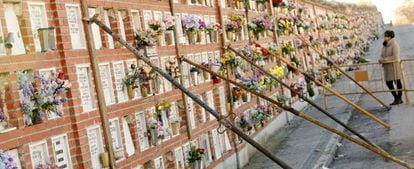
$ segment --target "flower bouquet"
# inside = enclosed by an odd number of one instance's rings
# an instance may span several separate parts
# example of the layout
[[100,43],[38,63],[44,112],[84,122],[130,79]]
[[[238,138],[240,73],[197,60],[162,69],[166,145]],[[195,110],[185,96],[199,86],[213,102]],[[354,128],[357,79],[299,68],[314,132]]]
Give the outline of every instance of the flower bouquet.
[[152,29],[148,29],[144,31],[142,30],[137,30],[136,32],[134,42],[135,40],[136,49],[140,50],[145,48],[146,47],[150,47],[155,45],[156,43],[156,34]]
[[286,3],[284,1],[286,0],[272,0],[273,6],[276,7],[281,7],[286,6]]
[[64,80],[64,73],[59,73],[57,74],[53,73],[49,76],[42,75],[33,77],[31,73],[32,72],[24,71],[22,72],[17,72],[18,84],[20,90],[21,96],[21,104],[25,119],[26,125],[41,124],[46,117],[46,114],[49,118],[57,116],[62,117],[63,113],[61,107],[68,99],[63,95],[72,86],[68,80]]
[[233,35],[237,33],[237,34],[241,34],[240,33],[246,21],[246,19],[243,15],[237,14],[233,14],[229,17],[231,18],[226,22],[226,26],[227,38],[229,40],[234,40],[234,36]]
[[218,34],[221,34],[222,32],[222,26],[218,23],[210,23],[207,27],[206,29],[209,33],[210,37],[210,41],[213,43],[219,42],[218,41]]
[[177,80],[179,80],[179,78],[181,75],[180,70],[176,61],[174,60],[169,60],[166,64],[166,70],[169,75],[173,77]]
[[275,66],[275,67],[270,69],[270,72],[278,78],[280,79],[284,77],[285,75],[285,71],[286,67],[281,65],[282,66]]
[[55,164],[47,163],[45,164],[40,164],[35,167],[35,169],[59,169],[59,167]]
[[284,45],[283,43],[282,49],[282,53],[286,55],[289,55],[293,53],[294,51],[293,47],[291,43],[285,43]]
[[264,114],[263,113],[263,112],[256,110],[256,112],[252,117],[255,123],[254,125],[256,129],[257,130],[261,128],[261,126],[262,128],[264,123],[263,122],[265,118]]
[[5,129],[7,126],[7,118],[5,113],[1,107],[0,108],[0,131]]
[[152,69],[149,67],[142,66],[139,70],[138,78],[141,89],[140,88],[142,97],[147,97],[151,90],[150,87],[150,82],[151,78],[150,73]]
[[138,81],[138,75],[134,72],[135,73],[126,75],[124,79],[123,78],[123,82],[125,85],[126,86],[129,99],[131,99],[135,98],[135,93],[134,89],[138,88],[137,84],[136,83],[137,79]]
[[158,46],[161,46],[163,41],[163,34],[166,29],[166,26],[163,21],[156,20],[152,20],[149,22],[149,26],[156,34],[157,42]]
[[3,169],[18,169],[18,168],[15,162],[15,159],[12,157],[7,153],[0,150],[0,168]]
[[282,35],[289,35],[289,33],[292,33],[292,29],[294,25],[294,24],[291,20],[287,20],[289,19],[285,17],[282,17],[278,19],[278,33]]
[[251,120],[247,120],[249,119],[244,115],[242,115],[240,119],[237,123],[240,128],[245,132],[246,132],[250,131],[253,127],[251,123]]
[[201,169],[201,161],[205,152],[205,149],[201,148],[196,148],[196,146],[195,145],[191,145],[190,152],[189,150],[188,160],[190,164],[192,169]]
[[166,30],[165,35],[166,44],[169,45],[173,45],[174,43],[174,34],[173,30],[175,25],[175,21],[173,17],[169,15],[165,15],[163,18],[163,20],[165,27]]
[[267,8],[266,7],[267,0],[256,0],[257,8],[258,11],[263,11]]
[[221,69],[223,70],[227,70],[227,68],[228,68],[232,69],[230,71],[231,73],[235,73],[235,71],[237,68],[239,64],[239,60],[236,58],[236,54],[232,52],[225,52],[222,56],[220,61],[222,66]]
[[186,16],[182,18],[182,26],[184,31],[186,32],[189,42],[190,45],[194,45],[196,40],[196,34],[200,27],[199,20],[198,18],[192,15],[188,16]]
[[203,20],[199,19],[198,24],[199,22],[199,30],[197,32],[197,42],[201,42],[203,38],[204,36],[205,38],[205,32],[207,28],[207,26],[205,22]]

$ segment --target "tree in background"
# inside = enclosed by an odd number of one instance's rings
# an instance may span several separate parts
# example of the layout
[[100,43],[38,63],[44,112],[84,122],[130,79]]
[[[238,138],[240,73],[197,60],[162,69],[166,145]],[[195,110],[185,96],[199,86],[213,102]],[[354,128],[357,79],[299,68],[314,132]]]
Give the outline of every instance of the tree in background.
[[405,24],[414,23],[414,0],[406,0],[406,2],[400,7],[396,10],[396,14],[398,17],[399,18],[395,21],[399,24]]

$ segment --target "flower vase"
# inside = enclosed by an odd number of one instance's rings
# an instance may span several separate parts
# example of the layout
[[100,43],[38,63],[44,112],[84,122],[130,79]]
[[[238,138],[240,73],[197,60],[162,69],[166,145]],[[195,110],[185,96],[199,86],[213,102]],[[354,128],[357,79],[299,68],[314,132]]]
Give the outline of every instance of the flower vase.
[[104,152],[100,154],[100,159],[102,166],[102,168],[109,168],[109,154],[108,152]]
[[163,39],[163,34],[162,33],[158,33],[156,39],[157,37],[157,44],[158,46],[162,46],[163,44],[162,45]]
[[227,102],[226,104],[226,108],[227,112],[230,112],[231,104],[232,103]]
[[260,38],[260,36],[258,32],[254,33],[254,36],[256,40],[259,40]]
[[298,27],[298,30],[299,34],[302,34],[306,32],[304,30],[303,27]]
[[0,131],[4,130],[5,128],[6,130],[7,122],[5,121],[1,122],[0,123]]
[[203,77],[205,80],[209,80],[210,78],[210,74],[208,72],[204,71],[203,72]]
[[156,146],[158,143],[158,129],[156,128],[150,128],[150,136],[152,145]]
[[248,36],[251,38],[254,37],[254,33],[253,30],[249,30],[248,32]]
[[141,96],[143,97],[147,97],[148,95],[148,88],[143,86],[141,88]]
[[34,125],[39,124],[43,122],[43,118],[42,118],[38,109],[34,109],[32,112],[32,118],[31,116],[32,120],[32,124]]
[[248,101],[248,97],[246,93],[243,93],[242,98],[243,102],[247,102]]
[[255,129],[258,130],[262,128],[262,125],[255,123],[257,124],[254,124]]
[[236,39],[239,41],[243,39],[242,32],[240,31],[236,33]]
[[173,31],[172,30],[168,30],[167,32],[166,30],[165,36],[165,40],[167,45],[173,45],[174,44],[174,40]]
[[198,84],[198,72],[191,72],[191,78],[194,86]]
[[209,0],[205,0],[205,4],[208,6],[211,6],[211,1]]
[[234,33],[235,32],[229,31],[226,32],[228,42],[229,41],[233,41],[234,39],[234,35],[233,37]]
[[212,43],[216,43],[218,40],[218,32],[216,31],[210,31],[210,40]]
[[134,86],[132,85],[127,85],[127,91],[129,99],[132,100],[134,97],[135,99],[135,93]]
[[258,11],[264,11],[265,7],[266,6],[262,3],[257,3],[257,7]]
[[176,123],[172,123],[172,131],[173,135],[178,135],[179,134],[180,126],[179,122],[174,122]]
[[192,31],[188,31],[187,33],[188,39],[190,45],[194,45],[196,40],[196,32]]
[[191,163],[190,162],[191,168],[192,169],[201,169],[201,160],[197,160],[195,161]]
[[197,42],[200,43],[205,35],[205,32],[203,31],[198,31],[197,34]]

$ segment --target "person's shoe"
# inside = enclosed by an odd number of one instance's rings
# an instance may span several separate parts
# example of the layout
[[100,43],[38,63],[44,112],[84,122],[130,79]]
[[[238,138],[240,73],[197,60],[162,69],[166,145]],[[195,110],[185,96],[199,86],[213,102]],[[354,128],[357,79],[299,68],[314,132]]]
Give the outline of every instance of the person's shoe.
[[401,98],[394,100],[394,102],[390,104],[391,106],[396,105],[402,104],[403,102]]

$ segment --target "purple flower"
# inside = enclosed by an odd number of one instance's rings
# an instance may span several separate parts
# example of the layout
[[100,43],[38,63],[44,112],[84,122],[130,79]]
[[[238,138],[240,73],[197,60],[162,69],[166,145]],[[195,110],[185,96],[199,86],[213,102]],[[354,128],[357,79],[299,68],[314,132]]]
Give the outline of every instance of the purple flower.
[[196,31],[200,28],[199,19],[196,17],[192,15],[188,16],[183,17],[182,22],[182,26],[185,31],[187,31],[191,32]]
[[6,119],[5,115],[2,109],[0,107],[0,122],[7,120]]
[[198,21],[199,25],[199,29],[201,30],[205,30],[207,28],[206,23],[202,20],[201,19]]

